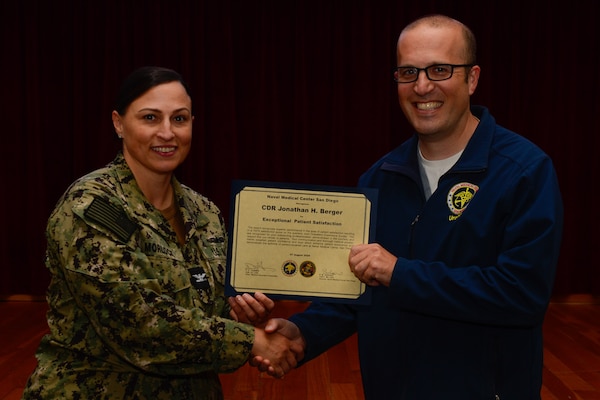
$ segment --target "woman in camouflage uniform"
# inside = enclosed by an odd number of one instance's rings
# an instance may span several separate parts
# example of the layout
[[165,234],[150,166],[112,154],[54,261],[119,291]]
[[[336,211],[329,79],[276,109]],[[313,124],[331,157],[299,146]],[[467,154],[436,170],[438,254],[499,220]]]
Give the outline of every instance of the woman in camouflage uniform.
[[[223,399],[218,373],[231,372],[244,364],[251,354],[265,354],[265,358],[279,359],[283,354],[285,361],[277,367],[280,375],[297,364],[287,339],[280,335],[266,335],[263,330],[235,320],[224,294],[224,281],[227,239],[220,211],[211,201],[178,182],[172,171],[186,159],[191,144],[193,115],[189,91],[177,71],[156,67],[144,67],[131,74],[122,85],[112,117],[115,130],[123,142],[123,149],[110,164],[77,180],[63,195],[49,219],[47,229],[47,264],[52,276],[47,296],[50,333],[43,338],[37,353],[38,365],[29,379],[23,399]],[[274,303],[263,295],[254,299],[246,295],[244,306],[248,313],[239,319],[248,322],[250,315],[266,318]]]

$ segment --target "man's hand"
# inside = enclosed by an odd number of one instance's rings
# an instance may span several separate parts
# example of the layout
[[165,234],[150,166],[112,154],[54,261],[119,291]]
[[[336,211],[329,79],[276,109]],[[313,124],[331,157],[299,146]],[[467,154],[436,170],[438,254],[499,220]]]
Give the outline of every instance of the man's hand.
[[[253,348],[253,356],[248,363],[261,371],[277,378],[281,378],[291,369],[296,367],[297,363],[304,358],[304,352],[306,345],[304,338],[296,325],[288,320],[279,318],[269,320],[264,329],[264,334],[269,338],[276,339],[285,338],[288,346],[287,351],[283,351],[279,348],[279,354],[275,354],[277,351],[270,355],[265,353],[255,352]],[[255,335],[255,345],[257,339]],[[279,344],[283,343],[279,340]]]
[[370,244],[361,244],[352,246],[350,252],[348,261],[351,270],[358,279],[371,286],[376,286],[380,285],[389,286],[397,259],[397,257],[390,253],[380,245],[376,243]]

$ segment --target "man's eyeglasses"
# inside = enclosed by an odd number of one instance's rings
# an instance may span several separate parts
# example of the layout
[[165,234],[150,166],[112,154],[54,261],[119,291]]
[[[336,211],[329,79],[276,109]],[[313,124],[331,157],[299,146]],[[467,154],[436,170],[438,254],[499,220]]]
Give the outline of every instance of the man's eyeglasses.
[[410,67],[396,67],[394,70],[394,81],[398,83],[409,83],[417,81],[420,73],[420,71],[425,71],[427,78],[432,81],[443,81],[451,78],[455,68],[462,67],[471,67],[475,64],[435,64],[424,68]]

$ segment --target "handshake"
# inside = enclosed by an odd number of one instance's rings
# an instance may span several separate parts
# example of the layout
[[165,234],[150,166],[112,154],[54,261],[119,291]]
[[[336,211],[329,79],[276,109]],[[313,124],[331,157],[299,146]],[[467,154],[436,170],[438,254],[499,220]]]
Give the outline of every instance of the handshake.
[[272,300],[258,291],[254,296],[247,294],[239,295],[228,299],[231,309],[230,316],[237,321],[253,325],[255,329],[255,337],[250,358],[248,363],[262,372],[266,372],[273,377],[281,378],[298,364],[304,358],[305,341],[298,327],[293,323],[285,319],[279,318],[269,319],[269,315],[275,304]]
[[[281,378],[304,358],[304,352],[306,348],[306,342],[299,328],[293,323],[285,319],[277,318],[269,319],[270,313],[274,307],[274,302],[262,293],[256,292],[253,296],[246,294],[228,298],[231,309],[230,316],[237,321],[252,324],[255,328],[255,339],[249,364],[272,376]],[[397,259],[398,258],[377,243],[361,244],[352,246],[348,260],[350,269],[358,279],[370,286],[389,286]]]

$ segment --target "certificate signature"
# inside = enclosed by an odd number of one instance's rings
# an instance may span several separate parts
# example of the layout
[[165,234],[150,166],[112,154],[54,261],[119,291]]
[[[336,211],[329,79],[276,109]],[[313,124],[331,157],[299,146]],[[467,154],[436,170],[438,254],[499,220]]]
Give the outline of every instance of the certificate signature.
[[262,261],[258,261],[254,263],[245,263],[245,274],[249,276],[276,276],[276,269],[274,268],[264,267]]

